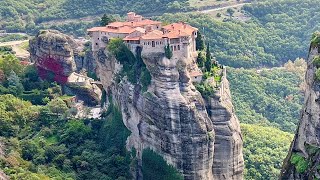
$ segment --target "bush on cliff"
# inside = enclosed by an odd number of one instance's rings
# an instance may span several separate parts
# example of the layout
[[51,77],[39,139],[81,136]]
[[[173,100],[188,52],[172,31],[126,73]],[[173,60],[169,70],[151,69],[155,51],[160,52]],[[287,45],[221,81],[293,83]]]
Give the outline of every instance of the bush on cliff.
[[[142,87],[142,91],[146,91],[148,86],[151,84],[151,75],[142,59],[141,54],[142,49],[138,48],[136,50],[136,56],[132,53],[124,43],[122,39],[117,38],[115,39],[111,39],[107,47],[107,48],[116,58],[123,66],[123,70],[117,75],[121,76],[123,75],[127,76],[128,81],[132,83],[133,84],[135,84],[139,82]],[[119,77],[120,80],[123,77]]]
[[152,150],[148,149],[144,149],[142,155],[142,167],[143,179],[146,180],[183,180],[183,178],[181,174],[172,166],[167,164],[167,162],[159,155]]

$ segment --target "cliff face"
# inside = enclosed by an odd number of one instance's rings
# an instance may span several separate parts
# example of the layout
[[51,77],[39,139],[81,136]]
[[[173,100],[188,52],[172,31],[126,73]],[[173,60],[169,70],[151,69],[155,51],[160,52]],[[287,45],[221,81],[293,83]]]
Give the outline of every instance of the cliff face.
[[320,106],[319,102],[320,94],[320,81],[316,79],[316,74],[320,64],[317,63],[316,60],[319,55],[319,51],[318,46],[314,46],[312,45],[310,49],[308,60],[308,64],[307,71],[305,77],[306,83],[305,100],[305,104],[301,114],[299,125],[287,157],[284,162],[281,174],[279,179],[319,179],[320,177],[319,171],[320,157]]
[[244,163],[242,151],[243,144],[239,121],[235,114],[229,87],[229,83],[227,79],[226,71],[224,71],[220,89],[216,92],[215,96],[211,97],[207,102],[207,111],[212,121],[216,136],[215,137],[214,154],[213,169],[214,179],[242,179],[243,175]]
[[[142,58],[152,77],[151,85],[148,88],[147,92],[142,92],[140,84],[132,84],[124,78],[120,79],[120,82],[115,82],[117,74],[121,69],[121,65],[117,63],[117,60],[106,51],[101,50],[94,55],[97,63],[97,73],[105,89],[113,98],[113,102],[119,106],[122,112],[124,122],[127,127],[132,133],[127,142],[127,149],[134,147],[137,151],[138,158],[141,158],[143,149],[150,148],[164,157],[167,162],[177,168],[183,175],[185,180],[197,180],[201,179],[205,180],[220,179],[242,179],[243,169],[242,141],[239,123],[233,112],[227,78],[224,77],[222,83],[223,88],[211,99],[204,100],[200,94],[191,83],[188,70],[194,66],[196,61],[196,57],[188,58],[180,57],[166,58],[163,53],[154,53],[146,54],[142,52]],[[137,173],[137,179],[142,179],[141,174]]]

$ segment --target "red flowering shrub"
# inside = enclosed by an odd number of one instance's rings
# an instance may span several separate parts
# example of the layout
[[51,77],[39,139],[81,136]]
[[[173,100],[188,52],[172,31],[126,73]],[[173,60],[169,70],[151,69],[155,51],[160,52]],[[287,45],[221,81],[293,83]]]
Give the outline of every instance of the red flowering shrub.
[[37,64],[38,73],[39,75],[42,79],[46,79],[51,81],[55,81],[61,84],[65,84],[67,82],[68,78],[68,77],[63,74],[64,71],[62,66],[59,60],[50,57],[46,57],[44,58],[39,60]]

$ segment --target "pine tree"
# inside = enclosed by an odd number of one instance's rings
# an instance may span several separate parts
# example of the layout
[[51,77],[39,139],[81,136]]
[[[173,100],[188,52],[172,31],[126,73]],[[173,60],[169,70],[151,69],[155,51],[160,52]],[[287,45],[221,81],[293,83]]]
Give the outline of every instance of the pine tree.
[[206,59],[203,53],[202,52],[201,50],[198,54],[197,61],[198,67],[202,68],[203,67],[206,60]]
[[210,46],[208,42],[206,53],[206,57],[205,68],[207,72],[210,72],[212,65],[212,60],[210,59],[212,59],[210,51]]
[[200,51],[204,50],[205,46],[203,38],[201,33],[200,32],[199,30],[198,33],[196,40],[196,50]]
[[169,43],[166,47],[165,45],[165,56],[169,59],[171,59],[173,55],[173,53],[169,45]]

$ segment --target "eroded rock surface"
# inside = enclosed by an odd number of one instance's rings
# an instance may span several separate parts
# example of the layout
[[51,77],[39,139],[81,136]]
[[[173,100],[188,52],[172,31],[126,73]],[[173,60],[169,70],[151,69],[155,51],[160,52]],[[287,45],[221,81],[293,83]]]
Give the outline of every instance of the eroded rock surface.
[[[167,162],[177,168],[183,175],[185,180],[243,179],[243,166],[242,141],[239,123],[233,111],[227,79],[224,79],[222,83],[226,88],[218,93],[217,97],[206,102],[195,88],[191,82],[188,70],[194,65],[196,57],[189,58],[179,57],[174,57],[169,60],[161,53],[142,54],[142,58],[152,76],[152,81],[146,92],[142,92],[140,86],[136,84],[132,84],[124,78],[120,80],[120,83],[115,81],[117,72],[121,69],[121,65],[117,63],[116,59],[107,52],[99,51],[95,56],[97,63],[97,71],[103,85],[107,92],[113,96],[113,103],[117,104],[121,109],[125,125],[132,132],[127,141],[127,148],[130,150],[133,146],[137,151],[137,155],[141,158],[143,149],[150,148],[164,157]],[[138,175],[137,179],[143,178]]]
[[[304,107],[302,110],[299,125],[287,157],[284,162],[281,174],[279,179],[316,179],[320,178],[319,170],[320,160],[320,106],[319,102],[320,94],[320,83],[315,76],[317,69],[316,65],[313,62],[314,58],[319,55],[318,47],[311,47],[309,52],[308,63],[307,71],[305,77],[306,83],[305,98]],[[307,166],[303,167],[298,165],[294,163],[293,157],[300,157],[300,162],[306,162]]]
[[216,134],[215,139],[213,169],[214,179],[222,180],[235,179],[242,179],[243,175],[244,163],[242,150],[243,144],[239,121],[235,114],[229,87],[229,83],[227,79],[226,71],[224,69],[222,80],[219,91],[216,92],[215,96],[211,97],[207,102],[207,111],[213,123],[214,129]]
[[[74,59],[74,50],[76,50],[77,44],[73,39],[68,36],[63,34],[58,31],[52,30],[47,30],[45,31],[41,31],[34,39],[30,40],[30,47],[31,61],[35,63],[41,73],[39,74],[44,78],[54,78],[54,80],[61,82],[66,82],[67,78],[71,73],[76,71],[76,65]],[[52,77],[48,77],[51,75]]]

